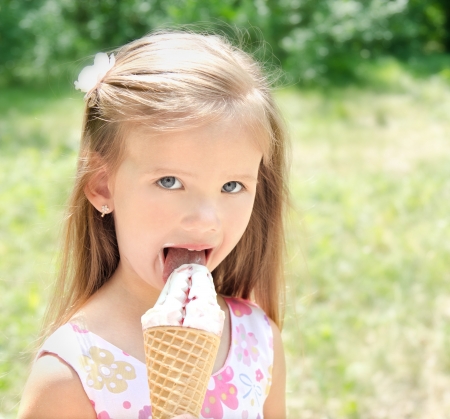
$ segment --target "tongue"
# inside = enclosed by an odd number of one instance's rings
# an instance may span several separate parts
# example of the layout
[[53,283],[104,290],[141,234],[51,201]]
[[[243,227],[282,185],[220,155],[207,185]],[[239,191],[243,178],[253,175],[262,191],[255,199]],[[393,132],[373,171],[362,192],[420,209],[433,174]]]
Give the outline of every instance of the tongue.
[[168,248],[168,252],[165,258],[164,270],[163,271],[163,279],[165,283],[168,278],[173,271],[180,266],[184,264],[191,264],[193,263],[201,265],[206,265],[206,259],[204,250],[198,251],[190,251],[184,248]]

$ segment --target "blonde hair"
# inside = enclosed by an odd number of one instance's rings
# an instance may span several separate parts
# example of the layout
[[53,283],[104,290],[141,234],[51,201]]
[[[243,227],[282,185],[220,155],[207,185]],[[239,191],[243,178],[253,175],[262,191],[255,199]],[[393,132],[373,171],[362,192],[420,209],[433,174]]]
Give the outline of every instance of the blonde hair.
[[101,163],[113,172],[120,163],[124,152],[123,129],[128,123],[139,123],[156,130],[176,130],[233,117],[252,128],[264,152],[260,168],[254,208],[247,229],[238,244],[213,272],[217,292],[223,295],[254,299],[281,328],[283,318],[284,292],[283,256],[284,250],[283,213],[287,199],[285,133],[279,113],[271,95],[269,85],[259,64],[249,55],[233,45],[225,37],[181,31],[158,32],[129,43],[116,51],[116,63],[94,90],[88,94],[75,184],[68,205],[68,214],[64,232],[59,274],[53,296],[48,308],[45,322],[44,337],[69,320],[73,315],[110,277],[118,266],[119,256],[113,217],[101,217],[85,196],[84,189],[93,174],[97,172]]

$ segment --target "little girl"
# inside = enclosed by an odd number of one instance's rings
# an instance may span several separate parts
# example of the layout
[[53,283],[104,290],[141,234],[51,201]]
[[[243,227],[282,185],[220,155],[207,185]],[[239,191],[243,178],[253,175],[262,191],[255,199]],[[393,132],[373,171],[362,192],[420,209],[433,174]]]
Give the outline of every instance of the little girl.
[[282,122],[260,67],[251,57],[221,37],[177,31],[156,32],[124,46],[111,55],[97,54],[94,65],[84,68],[75,85],[87,95],[76,181],[70,200],[59,276],[48,312],[43,344],[37,355],[24,391],[19,418],[136,419],[152,418],[140,317],[155,304],[174,262],[170,255],[196,252],[213,276],[220,306],[225,313],[225,323],[218,354],[201,411],[201,418],[256,418],[285,419],[285,366],[280,332],[284,291],[282,257],[284,239],[282,218],[287,195],[285,169],[285,137]]

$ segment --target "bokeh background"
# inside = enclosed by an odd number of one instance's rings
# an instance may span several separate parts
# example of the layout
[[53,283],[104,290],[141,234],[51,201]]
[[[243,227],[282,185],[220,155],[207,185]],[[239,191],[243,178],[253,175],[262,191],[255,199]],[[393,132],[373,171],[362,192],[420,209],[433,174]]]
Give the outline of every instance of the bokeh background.
[[64,205],[74,174],[83,107],[82,93],[73,91],[73,81],[95,52],[106,51],[157,28],[196,22],[197,28],[218,30],[244,42],[275,76],[275,97],[285,116],[292,139],[291,187],[293,202],[289,215],[287,273],[289,289],[283,334],[288,368],[287,397],[289,419],[366,419],[450,419],[450,30],[450,4],[445,0],[0,0],[0,419],[14,418],[55,271]]

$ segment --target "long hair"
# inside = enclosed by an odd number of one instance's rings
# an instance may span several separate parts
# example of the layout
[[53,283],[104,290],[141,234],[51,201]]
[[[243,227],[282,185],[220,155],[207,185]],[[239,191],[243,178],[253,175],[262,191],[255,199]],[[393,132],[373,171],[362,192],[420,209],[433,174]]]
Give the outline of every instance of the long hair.
[[160,31],[127,44],[116,51],[116,63],[96,87],[87,95],[78,165],[74,187],[69,201],[60,260],[59,273],[44,323],[44,337],[69,320],[80,308],[112,275],[119,263],[119,253],[113,217],[102,218],[85,196],[84,190],[91,177],[103,166],[113,173],[120,163],[124,152],[123,131],[129,123],[137,123],[158,131],[179,130],[232,117],[249,127],[263,150],[263,159],[260,165],[254,208],[247,228],[237,245],[213,272],[217,292],[229,296],[254,299],[281,328],[283,316],[284,296],[283,254],[284,250],[283,215],[288,195],[286,183],[286,143],[284,125],[271,95],[269,83],[260,66],[251,56],[233,45],[225,37],[181,31]]

